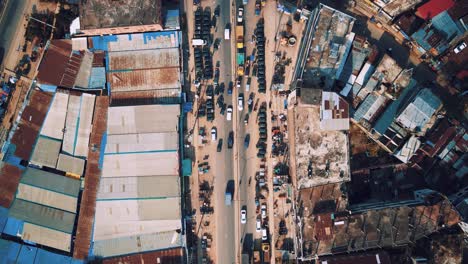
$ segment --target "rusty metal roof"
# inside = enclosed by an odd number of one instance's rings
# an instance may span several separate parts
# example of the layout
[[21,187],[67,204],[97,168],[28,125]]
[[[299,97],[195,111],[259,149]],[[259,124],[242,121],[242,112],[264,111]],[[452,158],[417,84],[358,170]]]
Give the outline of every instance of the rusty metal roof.
[[64,87],[69,88],[73,88],[81,63],[83,56],[83,52],[72,51],[72,44],[71,40],[52,40],[40,65],[37,78],[40,83]]
[[183,258],[183,248],[174,248],[176,249],[171,249],[159,251],[144,253],[129,255],[106,259],[103,262],[103,264],[133,264],[150,263],[154,263],[175,264],[184,263]]
[[7,208],[10,207],[16,193],[20,178],[21,174],[21,170],[17,167],[6,163],[0,162],[0,206]]
[[[102,136],[105,132],[107,127],[107,114],[109,102],[109,98],[105,96],[98,96],[96,99],[96,103],[93,120],[95,120],[93,124],[89,145],[90,147],[85,174],[86,179],[79,214],[73,257],[79,259],[85,259],[88,255],[91,242],[91,238],[94,220],[97,193],[101,172],[99,165],[100,151]],[[93,151],[93,147],[96,149]]]

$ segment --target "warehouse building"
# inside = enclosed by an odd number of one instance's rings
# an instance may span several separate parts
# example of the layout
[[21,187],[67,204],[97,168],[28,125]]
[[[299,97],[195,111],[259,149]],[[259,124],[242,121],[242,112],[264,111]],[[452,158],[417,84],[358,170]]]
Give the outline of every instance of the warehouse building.
[[166,31],[162,32],[155,32],[105,36],[97,36],[88,38],[90,51],[106,51],[106,68],[108,84],[108,89],[111,96],[111,105],[117,106],[143,104],[166,103],[179,103],[179,99],[181,95],[181,83],[182,79],[181,65],[180,42],[181,36],[179,31]]
[[105,257],[125,255],[135,253],[173,248],[183,247],[183,238],[180,232],[182,228],[181,202],[179,170],[179,127],[180,105],[143,105],[141,106],[130,106],[110,107],[108,114],[105,151],[102,156],[102,174],[97,195],[96,212],[93,236],[94,243],[93,254]]
[[79,177],[83,175],[85,163],[88,153],[89,137],[90,139],[95,102],[95,95],[82,93],[69,93],[69,91],[58,91],[54,96],[49,110],[44,121],[39,137],[33,151],[30,162],[33,166],[53,168]]
[[24,172],[19,183],[15,198],[9,210],[7,220],[3,230],[4,234],[17,237],[28,243],[39,244],[48,247],[67,252],[71,252],[72,238],[78,205],[78,196],[80,189],[81,182],[76,179],[28,167]]

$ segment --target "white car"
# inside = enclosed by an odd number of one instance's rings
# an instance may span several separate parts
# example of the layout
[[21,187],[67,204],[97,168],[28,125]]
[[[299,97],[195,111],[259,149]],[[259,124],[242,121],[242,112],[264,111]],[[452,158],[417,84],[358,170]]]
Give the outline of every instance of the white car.
[[243,21],[243,16],[244,10],[241,6],[238,10],[237,22],[240,23],[244,22]]
[[231,121],[232,120],[232,116],[233,110],[232,106],[228,106],[227,109],[227,116],[226,114],[227,121]]
[[213,127],[211,130],[211,137],[212,141],[216,141],[217,139],[217,131],[216,127]]
[[466,48],[467,44],[464,42],[463,42],[460,44],[456,47],[455,46],[454,53],[456,54],[460,53],[462,50]]
[[247,216],[246,218],[247,211],[244,209],[242,209],[241,212],[241,223],[244,224],[247,222]]
[[261,225],[261,221],[258,217],[256,220],[256,232],[261,232],[261,228],[262,230]]
[[266,210],[267,209],[266,204],[262,204],[261,207],[261,215],[262,219],[265,219],[267,217]]
[[241,94],[243,93],[239,94],[238,99],[238,110],[241,111],[243,110],[244,100],[243,94]]
[[262,228],[262,239],[264,242],[268,240],[268,236],[267,231],[265,228]]

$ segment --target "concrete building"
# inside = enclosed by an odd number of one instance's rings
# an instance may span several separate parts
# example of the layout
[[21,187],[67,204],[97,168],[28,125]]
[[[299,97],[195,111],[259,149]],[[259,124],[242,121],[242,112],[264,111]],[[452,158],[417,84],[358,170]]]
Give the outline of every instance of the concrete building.
[[308,27],[306,36],[303,41],[304,42],[298,54],[304,54],[306,60],[298,62],[298,70],[303,69],[298,79],[303,79],[307,86],[314,86],[318,85],[322,86],[331,87],[336,79],[339,78],[342,72],[348,55],[351,49],[355,34],[351,32],[355,19],[348,15],[339,11],[324,5],[320,4],[314,12]]
[[353,2],[356,8],[361,11],[369,17],[373,17],[377,21],[383,23],[388,24],[392,23],[395,18],[407,11],[408,11],[424,1],[422,0],[380,0],[360,1],[358,0]]
[[102,0],[88,0],[80,2],[80,29],[77,35],[83,36],[100,35],[109,35],[131,33],[155,31],[160,31],[163,29],[162,6],[162,0],[128,0],[124,1]]
[[180,247],[184,245],[183,238],[180,232],[182,227],[181,214],[181,196],[179,172],[179,127],[180,105],[145,105],[140,106],[110,107],[108,113],[107,132],[105,138],[106,144],[102,159],[102,174],[99,188],[97,193],[96,212],[93,236],[93,254],[107,257],[124,255]]

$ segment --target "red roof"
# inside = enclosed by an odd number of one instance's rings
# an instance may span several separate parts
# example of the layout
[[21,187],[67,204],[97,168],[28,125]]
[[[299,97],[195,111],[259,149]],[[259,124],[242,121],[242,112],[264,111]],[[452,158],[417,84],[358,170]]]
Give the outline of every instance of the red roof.
[[430,0],[430,1],[423,5],[418,8],[416,14],[419,17],[426,20],[431,19],[436,16],[442,12],[447,10],[451,8],[455,4],[453,0]]

